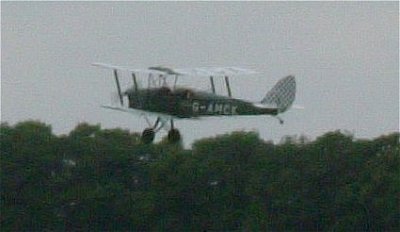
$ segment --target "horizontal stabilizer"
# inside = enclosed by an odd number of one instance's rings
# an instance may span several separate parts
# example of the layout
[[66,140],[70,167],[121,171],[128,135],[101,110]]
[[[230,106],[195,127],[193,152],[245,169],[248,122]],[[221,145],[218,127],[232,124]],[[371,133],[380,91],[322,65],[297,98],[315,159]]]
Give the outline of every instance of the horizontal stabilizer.
[[291,108],[300,110],[304,110],[306,108],[304,106],[298,105],[292,105]]

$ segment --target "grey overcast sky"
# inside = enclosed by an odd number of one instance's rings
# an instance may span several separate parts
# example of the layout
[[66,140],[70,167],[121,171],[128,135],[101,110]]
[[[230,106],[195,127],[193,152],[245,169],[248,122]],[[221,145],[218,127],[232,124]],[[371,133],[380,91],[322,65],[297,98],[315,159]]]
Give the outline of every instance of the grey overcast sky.
[[[257,131],[263,139],[278,142],[283,135],[306,135],[313,139],[329,131],[340,129],[352,132],[356,138],[371,138],[399,130],[399,2],[7,2],[1,1],[1,120],[11,124],[28,119],[36,119],[51,125],[56,134],[69,133],[79,122],[100,123],[103,128],[122,128],[140,132],[146,127],[145,120],[128,114],[101,109],[98,105],[110,103],[111,93],[116,91],[111,71],[90,66],[91,62],[101,62],[142,68],[155,65],[164,65],[176,67],[219,66],[238,66],[256,69],[261,74],[232,78],[231,82],[233,95],[258,102],[278,79],[290,74],[296,75],[298,90],[295,104],[304,106],[305,110],[291,110],[282,115],[286,124],[280,125],[276,119],[268,116],[236,118],[223,118],[176,122],[184,137],[185,144],[190,145],[194,140],[236,130]],[[185,79],[181,84],[189,84],[194,87],[207,88],[207,80],[200,78]],[[164,130],[158,137],[166,136]]]

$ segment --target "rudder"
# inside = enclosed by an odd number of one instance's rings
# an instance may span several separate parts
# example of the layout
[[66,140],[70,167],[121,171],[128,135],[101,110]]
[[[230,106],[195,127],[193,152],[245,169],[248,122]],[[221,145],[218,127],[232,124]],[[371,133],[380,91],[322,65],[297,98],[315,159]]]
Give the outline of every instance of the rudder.
[[278,109],[278,113],[282,113],[289,109],[293,103],[295,99],[296,90],[296,86],[295,77],[293,76],[288,76],[284,78],[283,78],[276,83],[274,87],[270,90],[262,100],[261,102],[262,104],[275,105]]

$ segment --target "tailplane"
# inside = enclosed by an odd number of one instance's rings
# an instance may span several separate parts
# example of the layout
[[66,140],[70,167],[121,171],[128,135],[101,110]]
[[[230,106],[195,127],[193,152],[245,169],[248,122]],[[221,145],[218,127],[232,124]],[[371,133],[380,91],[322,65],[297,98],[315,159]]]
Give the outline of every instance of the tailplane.
[[296,86],[295,77],[293,76],[288,76],[284,78],[283,78],[277,82],[275,86],[270,90],[262,100],[261,102],[262,104],[275,105],[278,109],[278,113],[282,113],[289,109],[292,105],[295,99],[296,90]]

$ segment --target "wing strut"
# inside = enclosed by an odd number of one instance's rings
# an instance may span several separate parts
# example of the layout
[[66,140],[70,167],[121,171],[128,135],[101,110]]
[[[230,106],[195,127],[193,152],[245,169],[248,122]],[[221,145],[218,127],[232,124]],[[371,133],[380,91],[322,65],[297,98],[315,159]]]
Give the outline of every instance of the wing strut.
[[214,83],[213,76],[210,76],[210,80],[212,92],[215,94],[215,87]]
[[228,93],[228,96],[231,97],[232,97],[231,88],[230,87],[229,80],[228,76],[225,76],[225,81]]
[[117,87],[118,93],[120,100],[121,106],[123,106],[123,97],[121,91],[120,85],[117,72],[117,69],[112,70],[114,71],[114,75]]
[[138,85],[135,73],[132,72],[132,80],[133,78],[134,87],[135,91],[138,91]]
[[173,88],[174,90],[176,87],[178,79],[178,75],[175,75],[174,83]]

